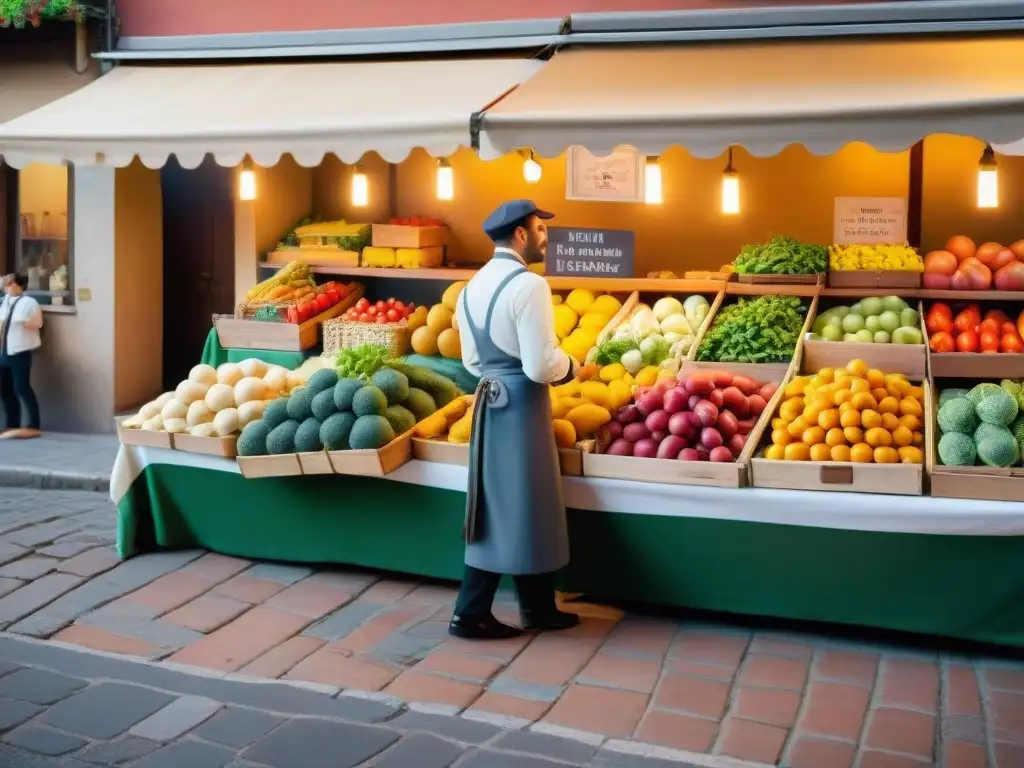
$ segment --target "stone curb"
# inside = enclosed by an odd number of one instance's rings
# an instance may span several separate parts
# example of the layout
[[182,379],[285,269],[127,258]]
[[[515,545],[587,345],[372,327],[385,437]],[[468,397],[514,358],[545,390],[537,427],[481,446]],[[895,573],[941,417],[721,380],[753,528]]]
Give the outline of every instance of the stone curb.
[[49,471],[29,469],[13,466],[0,466],[0,487],[17,488],[28,488],[44,490],[86,491],[109,494],[111,477],[70,472]]

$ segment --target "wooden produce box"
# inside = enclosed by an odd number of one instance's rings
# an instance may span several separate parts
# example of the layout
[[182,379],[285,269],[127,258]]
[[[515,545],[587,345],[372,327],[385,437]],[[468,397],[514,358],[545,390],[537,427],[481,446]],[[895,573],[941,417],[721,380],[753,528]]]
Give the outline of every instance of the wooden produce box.
[[921,287],[922,277],[922,272],[907,270],[844,270],[828,272],[827,285],[832,288],[853,289],[916,289]]
[[[600,477],[645,482],[739,488],[749,484],[748,465],[779,402],[788,376],[788,370],[779,374],[776,369],[760,370],[770,366],[747,366],[723,363],[714,368],[738,375],[748,376],[763,384],[769,382],[779,384],[777,389],[748,435],[745,447],[735,462],[686,461],[663,459],[655,459],[592,453],[582,455],[583,475],[589,477]],[[684,362],[680,370],[681,375],[708,368],[704,364]],[[756,374],[748,373],[751,367],[758,368]]]
[[1017,379],[1024,378],[1024,354],[1016,353],[965,353],[961,352],[943,353],[936,353],[928,349],[929,368],[933,379],[942,378],[958,378],[997,381],[1004,378]]
[[334,468],[325,449],[321,451],[298,453],[297,455],[303,475],[313,475],[334,474]]
[[288,351],[298,352],[315,347],[319,341],[320,326],[325,321],[339,316],[355,304],[364,293],[363,285],[358,285],[344,300],[318,315],[301,324],[282,322],[267,322],[243,319],[224,315],[216,316],[214,321],[220,345],[225,348]]
[[[441,439],[428,439],[412,437],[412,456],[418,460],[467,467],[469,458],[469,444],[452,443]],[[565,476],[583,476],[583,451],[578,448],[558,448],[561,473]]]
[[379,449],[358,449],[343,451],[328,451],[327,455],[335,474],[381,477],[387,475],[405,464],[412,457],[412,437],[415,430],[410,430]]
[[385,224],[372,224],[372,246],[377,247],[404,248],[423,248],[439,246],[443,246],[448,243],[450,230],[445,226],[424,227],[420,226]]
[[765,274],[757,275],[730,273],[730,281],[749,284],[774,285],[824,285],[824,275],[816,273],[806,274]]
[[237,458],[237,442],[238,436],[234,435],[226,437],[203,437],[186,434],[174,434],[172,438],[172,445],[175,450],[231,458]]
[[173,445],[172,436],[168,432],[125,428],[118,420],[117,425],[118,440],[121,444],[157,448],[171,449]]
[[238,457],[237,462],[243,476],[247,479],[256,479],[274,477],[284,477],[301,476],[303,472],[297,454],[282,454],[284,455]]
[[[924,488],[925,468],[923,464],[884,464],[824,461],[793,461],[763,459],[762,445],[750,462],[752,485],[758,487],[791,490],[832,491],[922,496]],[[922,422],[926,447],[929,440],[933,418],[931,396],[928,380],[924,378],[924,412]],[[799,369],[809,375],[814,372],[802,365]],[[783,398],[778,398],[772,411],[771,418]]]
[[[861,342],[839,342],[805,339],[803,343],[802,361],[804,370],[815,371],[825,367],[842,368],[852,359],[863,359],[870,367],[889,373],[902,373],[913,381],[920,381],[927,377],[928,348],[926,343],[918,345],[904,345],[892,343],[880,344]],[[918,302],[919,325],[923,339],[927,339],[922,303]]]
[[358,267],[360,262],[360,254],[355,251],[345,250],[335,247],[307,247],[305,248],[279,248],[266,253],[266,260],[268,264],[284,266],[295,261],[315,266],[346,268]]

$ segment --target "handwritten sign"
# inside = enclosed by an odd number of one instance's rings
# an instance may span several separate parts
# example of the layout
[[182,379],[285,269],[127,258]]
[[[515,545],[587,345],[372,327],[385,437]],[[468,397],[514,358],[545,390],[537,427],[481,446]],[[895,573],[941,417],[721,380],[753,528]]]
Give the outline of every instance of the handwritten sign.
[[632,147],[620,146],[607,156],[595,156],[583,147],[574,145],[567,151],[566,199],[571,200],[622,202],[643,202],[643,157]]
[[907,242],[907,199],[899,197],[836,197],[835,201],[833,242],[837,244],[899,244]]
[[549,227],[548,232],[548,246],[545,266],[547,275],[564,275],[594,277],[632,277],[634,266],[634,233],[630,231],[580,228]]

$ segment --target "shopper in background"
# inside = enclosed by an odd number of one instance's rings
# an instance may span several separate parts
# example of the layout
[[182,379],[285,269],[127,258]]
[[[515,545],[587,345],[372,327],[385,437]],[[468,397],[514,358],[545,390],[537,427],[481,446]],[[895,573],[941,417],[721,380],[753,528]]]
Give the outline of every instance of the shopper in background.
[[465,639],[497,639],[515,636],[522,630],[500,623],[492,614],[492,605],[502,574],[512,575],[518,594],[523,628],[530,630],[568,629],[580,623],[577,615],[558,610],[555,599],[555,573],[569,562],[569,542],[557,450],[553,435],[549,384],[571,381],[579,372],[577,364],[557,347],[550,289],[544,277],[529,272],[528,265],[544,261],[548,235],[544,221],[553,217],[527,199],[505,203],[488,217],[483,228],[497,246],[489,262],[478,271],[462,292],[457,309],[464,367],[480,379],[474,406],[464,538],[466,542],[464,578],[449,627],[450,634]]
[[[11,275],[4,279],[4,295],[0,302],[0,395],[5,415],[5,428],[0,434],[0,439],[22,439],[38,437],[40,433],[40,417],[38,403],[30,383],[32,353],[41,346],[40,330],[43,324],[43,316],[38,301],[25,294],[28,279],[22,275]],[[27,413],[28,419],[26,425],[22,426],[22,404]]]

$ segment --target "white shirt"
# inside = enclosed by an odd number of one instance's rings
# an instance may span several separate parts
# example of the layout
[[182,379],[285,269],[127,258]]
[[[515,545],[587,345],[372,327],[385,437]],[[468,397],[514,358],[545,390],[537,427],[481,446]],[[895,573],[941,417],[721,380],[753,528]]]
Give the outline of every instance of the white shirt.
[[41,339],[39,331],[43,323],[43,317],[39,304],[34,298],[23,294],[14,306],[10,322],[11,326],[8,333],[4,328],[4,324],[11,310],[12,303],[16,301],[16,297],[4,296],[0,299],[0,341],[6,332],[7,340],[4,350],[7,354],[12,355],[36,349],[41,346]]
[[[574,361],[558,347],[550,289],[544,277],[527,271],[514,277],[503,289],[496,302],[490,328],[492,342],[505,353],[522,361],[524,374],[533,381],[544,384],[560,381],[574,368]],[[477,329],[482,333],[489,304],[499,284],[508,274],[524,265],[514,250],[498,247],[495,251],[513,255],[516,260],[492,259],[479,270],[469,282],[458,302],[457,315],[463,364],[475,377],[480,375],[478,351],[465,314],[466,303]]]

